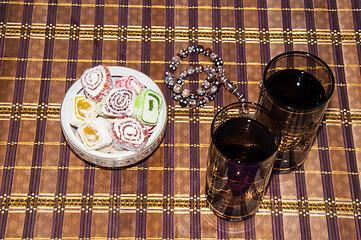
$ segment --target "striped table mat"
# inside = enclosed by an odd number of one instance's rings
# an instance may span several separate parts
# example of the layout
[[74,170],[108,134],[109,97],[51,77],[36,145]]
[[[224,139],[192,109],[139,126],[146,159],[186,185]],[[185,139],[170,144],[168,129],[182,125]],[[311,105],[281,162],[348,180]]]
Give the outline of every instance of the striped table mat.
[[[30,0],[18,1],[2,0],[0,6],[0,238],[64,239],[88,238],[109,239],[295,239],[361,239],[360,175],[361,163],[361,2],[357,0],[233,0],[194,1],[105,0]],[[212,48],[224,61],[227,77],[236,84],[249,101],[257,102],[262,71],[271,58],[286,51],[297,50],[310,52],[322,58],[331,68],[335,76],[337,85],[314,145],[304,166],[292,173],[272,176],[266,195],[255,217],[243,222],[231,223],[216,218],[205,202],[205,176],[212,118],[221,107],[237,100],[222,88],[214,101],[199,109],[191,110],[180,107],[164,84],[164,75],[171,58],[182,49],[197,44]],[[84,70],[101,63],[110,66],[125,66],[142,72],[151,77],[163,92],[167,102],[168,121],[166,134],[160,147],[146,160],[130,168],[110,170],[88,164],[71,151],[61,132],[60,123],[60,106],[67,90]],[[186,68],[190,62],[184,61],[179,68]],[[192,87],[198,85],[197,81],[189,81]]]

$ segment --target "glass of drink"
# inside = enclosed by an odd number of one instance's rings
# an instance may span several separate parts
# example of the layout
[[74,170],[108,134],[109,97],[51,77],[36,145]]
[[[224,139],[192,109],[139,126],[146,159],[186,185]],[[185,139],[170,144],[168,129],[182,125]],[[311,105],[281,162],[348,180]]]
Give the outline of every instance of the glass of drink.
[[265,70],[258,103],[274,114],[281,128],[282,134],[282,140],[276,156],[274,167],[275,172],[286,173],[297,169],[303,164],[314,142],[318,128],[322,120],[331,96],[334,91],[335,82],[332,72],[325,62],[316,56],[305,52],[287,52],[277,56],[268,63]]
[[207,201],[213,211],[217,216],[230,221],[241,221],[247,219],[255,214],[264,195],[271,174],[276,152],[280,142],[281,134],[279,126],[275,118],[270,112],[259,105],[254,103],[244,102],[246,103],[239,102],[228,105],[218,112],[213,120],[211,128],[211,141],[206,177],[206,195]]

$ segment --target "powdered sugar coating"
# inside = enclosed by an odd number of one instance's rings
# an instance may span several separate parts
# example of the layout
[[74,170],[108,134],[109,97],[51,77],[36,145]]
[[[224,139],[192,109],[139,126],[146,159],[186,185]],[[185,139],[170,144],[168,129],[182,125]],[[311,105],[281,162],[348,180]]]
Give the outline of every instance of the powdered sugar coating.
[[72,99],[72,108],[70,120],[70,124],[76,127],[79,127],[84,120],[91,118],[95,118],[97,115],[96,111],[97,109],[96,102],[91,99],[87,98],[83,95],[75,95]]
[[107,116],[113,117],[117,117],[122,115],[126,115],[130,114],[133,110],[134,101],[137,95],[138,94],[134,91],[130,89],[124,88],[115,88],[117,89],[112,89],[107,96],[105,103],[102,108],[103,114]]
[[105,97],[113,87],[113,83],[112,81],[110,72],[107,66],[103,65],[99,65],[92,68],[85,70],[80,78],[82,86],[84,90],[85,95],[89,98],[93,99],[94,101],[99,102],[103,99],[104,95]]
[[90,150],[97,150],[110,145],[112,143],[112,139],[110,135],[108,130],[109,128],[109,124],[107,120],[102,118],[92,118],[86,120],[81,124],[77,130],[77,134],[80,138],[86,148]]
[[149,137],[148,131],[145,125],[138,119],[132,116],[124,115],[114,120],[111,125],[110,132],[113,139],[113,145],[115,148],[120,150],[123,149],[134,151],[139,151],[143,149],[146,145]]
[[[72,96],[80,94],[84,94],[80,79],[73,84],[69,89],[63,100],[61,107],[60,120],[61,118],[61,127],[67,142],[73,151],[81,158],[94,164],[105,167],[122,167],[132,165],[149,156],[159,145],[162,141],[166,129],[167,113],[167,109],[162,92],[154,81],[144,74],[133,69],[117,66],[109,66],[110,73],[111,73],[113,82],[122,76],[127,76],[131,75],[135,77],[148,88],[155,90],[162,96],[163,100],[160,117],[153,134],[149,136],[147,144],[141,151],[115,150],[113,146],[111,145],[98,150],[90,150],[86,149],[76,133],[76,128],[69,124],[71,112],[70,107],[71,109]],[[103,100],[106,100],[104,96]],[[104,116],[101,113],[100,116]]]
[[131,75],[128,76],[124,76],[119,78],[115,81],[115,87],[124,87],[128,89],[131,89],[137,92],[138,95],[140,91],[140,90],[146,87],[135,77]]

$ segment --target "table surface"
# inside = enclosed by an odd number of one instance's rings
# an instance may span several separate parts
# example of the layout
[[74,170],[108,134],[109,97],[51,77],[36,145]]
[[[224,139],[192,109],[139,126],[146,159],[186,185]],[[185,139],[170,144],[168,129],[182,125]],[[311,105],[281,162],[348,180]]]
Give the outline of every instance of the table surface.
[[[0,238],[85,238],[214,239],[355,239],[361,236],[360,176],[361,166],[361,46],[360,42],[361,16],[361,2],[357,0],[256,0],[232,1],[228,0],[128,1],[88,1],[84,0],[14,1],[0,1]],[[197,44],[212,48],[224,61],[227,77],[237,84],[249,101],[257,102],[263,70],[271,58],[286,51],[297,50],[310,52],[322,58],[333,71],[337,84],[316,141],[304,165],[298,171],[281,175],[273,175],[265,197],[256,216],[244,222],[230,223],[216,218],[206,205],[204,192],[211,120],[221,107],[237,100],[234,96],[221,89],[215,100],[202,109],[188,110],[172,100],[172,93],[164,86],[164,75],[170,59],[183,48]],[[113,170],[99,168],[83,161],[72,152],[63,137],[60,126],[60,106],[67,89],[78,79],[84,70],[101,63],[110,66],[125,66],[145,73],[160,87],[166,98],[168,115],[167,130],[161,146],[148,159],[130,168]],[[184,61],[180,67],[186,67],[190,62]],[[193,89],[198,81],[190,81]]]

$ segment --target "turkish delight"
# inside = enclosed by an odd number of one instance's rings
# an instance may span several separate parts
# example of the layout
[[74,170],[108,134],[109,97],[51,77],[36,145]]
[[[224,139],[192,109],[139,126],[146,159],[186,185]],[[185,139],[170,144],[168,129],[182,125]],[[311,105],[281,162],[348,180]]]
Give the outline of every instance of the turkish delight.
[[131,89],[137,92],[137,94],[139,93],[141,89],[145,88],[145,87],[141,82],[137,80],[137,78],[131,75],[129,76],[125,76],[118,78],[115,82],[115,86],[118,87],[124,87],[130,89]]
[[103,65],[99,65],[92,68],[85,70],[80,78],[82,87],[83,87],[85,95],[89,98],[93,99],[94,101],[99,102],[103,99],[104,95],[105,97],[113,87],[113,83],[112,81],[110,72],[107,66]]
[[138,94],[134,91],[130,89],[125,88],[121,87],[123,88],[116,88],[111,90],[107,97],[105,102],[102,107],[102,111],[105,116],[116,117],[123,115],[128,115],[133,111],[134,101],[137,95]]
[[148,131],[144,124],[138,119],[132,116],[128,115],[123,115],[112,122],[110,130],[113,141],[113,145],[115,149],[120,150],[124,149],[134,151],[139,151],[145,147],[147,143],[149,136]]
[[97,150],[107,146],[111,144],[112,143],[112,139],[109,132],[110,124],[108,121],[102,118],[91,118],[93,119],[88,119],[83,122],[78,128],[76,133],[80,138],[86,148],[90,150]]
[[135,100],[134,105],[134,109],[132,115],[142,120],[145,124],[152,125],[156,125],[160,112],[162,102],[162,98],[161,97],[158,93],[151,89],[141,89],[139,94]]

